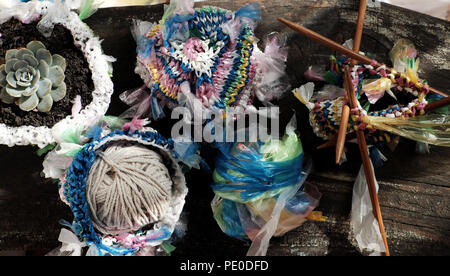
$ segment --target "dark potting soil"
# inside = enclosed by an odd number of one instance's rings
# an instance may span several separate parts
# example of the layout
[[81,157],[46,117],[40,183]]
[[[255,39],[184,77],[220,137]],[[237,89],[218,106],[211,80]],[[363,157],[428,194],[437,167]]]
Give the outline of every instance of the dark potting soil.
[[94,87],[89,66],[81,50],[74,45],[74,40],[69,30],[60,25],[56,25],[50,38],[45,38],[37,29],[37,23],[28,24],[24,24],[14,18],[0,26],[0,64],[4,64],[6,51],[10,49],[24,48],[30,41],[37,40],[41,41],[52,54],[58,54],[62,56],[66,59],[67,67],[65,73],[65,82],[67,86],[67,94],[62,100],[54,103],[50,112],[46,113],[32,111],[28,112],[22,111],[16,104],[6,104],[0,101],[0,122],[10,126],[18,127],[23,126],[32,126],[36,127],[43,126],[51,127],[69,115],[71,115],[72,103],[76,96],[80,94],[83,107],[87,106],[92,101],[92,97],[91,93],[94,89]]

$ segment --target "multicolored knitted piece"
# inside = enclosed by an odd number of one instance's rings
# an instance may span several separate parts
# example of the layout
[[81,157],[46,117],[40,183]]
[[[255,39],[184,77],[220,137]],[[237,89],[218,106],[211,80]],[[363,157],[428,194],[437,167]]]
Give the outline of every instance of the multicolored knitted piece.
[[[344,96],[333,101],[319,100],[312,100],[315,106],[313,111],[311,111],[310,118],[310,122],[317,136],[321,137],[327,140],[337,136],[339,131],[342,111],[343,104],[346,103]],[[395,136],[387,132],[381,131],[368,125],[358,124],[358,118],[351,116],[350,119],[347,132],[350,133],[360,128],[367,129],[366,138],[369,144],[382,147],[385,143],[389,143],[393,140]]]
[[[351,110],[352,114],[361,114],[350,116],[348,132],[352,132],[359,129],[367,130],[367,138],[369,143],[380,146],[385,142],[389,143],[395,136],[384,129],[378,129],[370,123],[370,117],[382,117],[402,120],[425,114],[425,108],[428,103],[426,97],[429,93],[429,88],[426,83],[419,80],[416,75],[408,71],[406,74],[394,71],[389,74],[386,73],[386,66],[375,67],[376,62],[370,65],[357,64],[351,68],[351,73],[356,96],[358,100],[358,109]],[[311,92],[310,97],[303,95],[300,89],[293,90],[298,99],[307,105],[311,111],[310,118],[310,122],[316,134],[320,137],[327,139],[335,137],[338,133],[340,125],[343,104],[347,104],[347,99],[343,96],[331,100],[327,99],[314,99]],[[341,87],[343,83],[343,66],[348,66],[350,63],[350,59],[342,58],[338,60],[332,56],[331,61],[331,70],[324,74],[324,78],[327,82]],[[387,91],[398,103],[379,110],[371,110],[376,102],[383,96]],[[398,101],[395,95],[403,91],[404,98],[413,99],[408,103],[402,103]],[[363,98],[364,93],[367,97]]]
[[[240,106],[245,107],[251,104],[257,92],[257,79],[262,79],[266,69],[258,67],[266,61],[262,61],[257,56],[265,55],[257,47],[257,39],[254,34],[254,28],[257,20],[261,20],[260,11],[258,2],[250,4],[235,12],[215,7],[205,7],[193,9],[193,0],[187,1],[172,1],[162,20],[157,24],[145,25],[145,22],[138,22],[135,31],[138,47],[138,63],[136,72],[140,73],[152,93],[164,102],[179,104],[180,95],[184,94],[185,98],[190,99],[194,96],[207,108],[215,108],[223,110],[232,107]],[[150,30],[142,30],[143,26],[149,26]],[[189,82],[189,86],[181,86],[185,82]]]

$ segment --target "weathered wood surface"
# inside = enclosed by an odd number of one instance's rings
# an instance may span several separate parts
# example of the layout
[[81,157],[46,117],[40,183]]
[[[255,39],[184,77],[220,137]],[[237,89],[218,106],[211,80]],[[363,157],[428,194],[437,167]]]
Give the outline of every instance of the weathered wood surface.
[[[430,155],[417,155],[414,151],[414,143],[403,139],[398,149],[393,153],[386,153],[390,159],[383,168],[375,170],[380,186],[379,194],[391,255],[450,255],[450,162],[450,149],[433,147]],[[307,181],[318,186],[323,195],[319,208],[328,218],[327,223],[308,222],[283,237],[273,239],[267,255],[358,255],[355,242],[350,235],[349,220],[353,182],[361,164],[356,145],[347,146],[349,162],[340,167],[334,165],[334,149],[320,151],[314,150],[322,141],[313,135],[307,119],[307,110],[291,95],[281,101],[283,121],[287,121],[296,110],[305,150],[315,160],[315,171]],[[72,220],[69,209],[59,201],[56,184],[40,177],[42,159],[34,154],[35,148],[21,147],[12,148],[0,147],[0,166],[3,175],[0,181],[0,250],[27,250],[28,254],[43,254],[58,245],[59,219]],[[343,1],[321,0],[316,1],[288,0],[262,1],[264,20],[257,30],[258,36],[275,31],[286,34],[290,45],[288,71],[293,87],[305,82],[303,72],[312,64],[325,64],[331,52],[324,47],[289,30],[275,19],[279,16],[301,23],[330,38],[345,40],[352,37],[358,8],[357,1],[347,0]],[[379,61],[387,61],[387,53],[397,39],[403,37],[411,39],[417,46],[421,56],[421,76],[427,78],[434,87],[448,92],[450,86],[449,73],[449,23],[383,4],[381,9],[370,8],[367,15],[361,50],[371,54]],[[134,7],[101,10],[86,21],[104,40],[103,46],[106,53],[119,59],[114,65],[114,76],[115,92],[109,114],[118,115],[127,108],[117,99],[120,92],[140,86],[142,80],[134,73],[135,45],[130,31],[131,19],[152,20],[160,19],[163,11],[162,6],[149,7]],[[187,175],[189,191],[185,208],[189,231],[174,254],[180,256],[244,256],[249,245],[228,237],[221,232],[212,217],[210,204],[213,194],[208,186],[211,181],[210,177],[202,172],[194,171]],[[235,10],[247,1],[208,1],[207,5],[216,5]],[[167,135],[167,121],[154,126]],[[212,164],[214,152],[205,147],[205,156]]]

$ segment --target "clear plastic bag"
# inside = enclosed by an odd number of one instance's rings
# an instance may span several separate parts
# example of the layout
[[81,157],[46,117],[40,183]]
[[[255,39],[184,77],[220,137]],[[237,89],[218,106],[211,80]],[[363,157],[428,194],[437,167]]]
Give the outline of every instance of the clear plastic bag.
[[[374,216],[368,186],[364,172],[364,168],[362,166],[354,185],[352,201],[351,220],[350,225],[361,252],[371,255],[380,255],[386,251],[379,228],[378,222]],[[376,190],[378,193],[378,184],[375,179]]]
[[412,69],[416,74],[417,72],[419,63],[418,59],[416,60],[418,53],[416,49],[414,44],[410,41],[406,39],[399,39],[395,44],[389,54],[392,62],[393,66],[398,72],[405,73],[408,67]]
[[288,49],[286,45],[286,37],[276,33],[272,33],[266,36],[264,53],[256,49],[254,53],[254,61],[257,65],[259,75],[259,79],[257,79],[256,96],[263,102],[267,102],[281,98],[282,95],[291,89],[286,71],[286,64],[288,53]]
[[438,146],[450,146],[450,119],[448,115],[442,114],[426,114],[428,115],[417,116],[408,120],[400,120],[396,118],[392,118],[371,116],[367,116],[367,122],[380,130],[382,130],[413,140]]
[[126,91],[120,94],[121,101],[125,103],[131,107],[122,114],[121,113],[121,117],[126,118],[147,118],[152,113],[151,104],[151,92],[145,85],[139,88]]

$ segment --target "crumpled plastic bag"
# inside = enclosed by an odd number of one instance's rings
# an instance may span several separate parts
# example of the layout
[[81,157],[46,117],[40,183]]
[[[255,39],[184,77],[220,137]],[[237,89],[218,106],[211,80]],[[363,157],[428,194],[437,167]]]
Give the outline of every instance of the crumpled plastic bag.
[[46,254],[46,256],[84,256],[82,255],[89,256],[96,256],[95,247],[89,247],[86,253],[84,248],[88,247],[85,242],[81,242],[77,236],[71,231],[67,229],[62,228],[57,241],[61,242],[61,246],[58,247],[51,251]]
[[391,97],[393,97],[396,101],[397,99],[395,95],[391,90],[392,82],[390,79],[386,78],[380,78],[376,80],[369,80],[365,82],[362,88],[363,93],[366,94],[367,97],[370,103],[370,104],[374,104],[385,95],[386,91]]
[[416,58],[418,54],[414,44],[410,41],[406,39],[399,39],[395,44],[389,54],[392,62],[393,66],[398,72],[405,73],[407,68],[410,67],[413,71],[417,73],[419,62]]
[[[362,253],[367,253],[373,256],[380,255],[386,251],[380,231],[378,222],[374,216],[372,204],[364,171],[364,167],[362,166],[355,182],[353,190],[352,205],[350,225],[355,238]],[[378,194],[378,184],[375,178],[375,183],[377,192]],[[371,165],[373,169],[372,162]]]
[[15,18],[24,23],[28,24],[39,19],[41,15],[41,10],[46,10],[49,6],[49,2],[41,2],[37,1],[25,3],[23,3],[20,1],[11,1],[4,2],[2,0],[0,4],[0,25],[6,22],[12,18]]
[[[310,165],[303,174],[304,177],[295,185],[283,191],[279,196],[274,205],[265,206],[264,202],[259,202],[260,206],[249,204],[251,212],[255,216],[259,217],[265,222],[257,232],[256,236],[252,237],[253,242],[247,253],[247,256],[264,256],[266,255],[271,237],[275,235],[280,236],[293,229],[301,225],[306,219],[306,218],[318,204],[318,199],[312,199],[304,192],[301,189],[311,169]],[[256,211],[267,209],[266,210],[266,216],[260,215]],[[295,205],[300,208],[295,208],[289,209]],[[268,215],[272,208],[271,216]]]
[[284,189],[276,196],[245,203],[241,203],[216,196],[211,204],[215,219],[222,231],[230,236],[243,240],[249,240],[254,241],[247,254],[249,256],[262,256],[266,255],[270,240],[274,236],[281,236],[288,232],[300,226],[318,205],[321,195],[315,186],[305,186],[304,183],[312,167],[308,166],[297,183]]
[[256,48],[253,55],[254,62],[258,65],[258,71],[260,72],[261,78],[258,82],[256,94],[259,100],[266,102],[281,98],[282,95],[291,89],[288,77],[286,73],[286,63],[288,54],[288,50],[286,46],[286,38],[276,33],[272,33],[266,37],[266,46],[263,53]]

